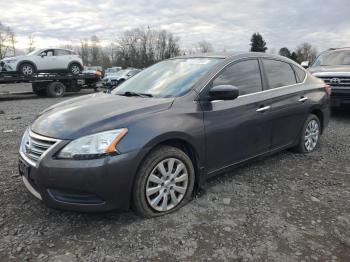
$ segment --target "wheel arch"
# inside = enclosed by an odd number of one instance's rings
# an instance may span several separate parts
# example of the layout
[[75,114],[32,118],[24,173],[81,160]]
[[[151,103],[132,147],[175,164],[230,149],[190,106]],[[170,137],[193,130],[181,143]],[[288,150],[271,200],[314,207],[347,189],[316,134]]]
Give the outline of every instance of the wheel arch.
[[324,124],[324,115],[321,109],[319,108],[314,108],[310,110],[310,114],[314,114],[315,115],[319,118],[321,127],[321,135],[323,132],[325,127]]
[[[195,173],[195,181],[193,194],[198,189],[201,183],[201,178],[202,178],[201,174],[200,157],[198,151],[192,143],[187,139],[183,136],[179,137],[180,136],[174,137],[164,137],[155,139],[149,142],[144,148],[147,148],[146,152],[143,155],[136,170],[134,178],[135,180],[136,175],[139,171],[139,169],[148,156],[152,152],[161,146],[165,145],[175,147],[181,150],[186,153],[191,160],[192,161]],[[134,189],[134,181],[131,192],[130,199],[132,199],[132,193]],[[132,201],[129,202],[132,203]]]
[[36,73],[38,70],[36,65],[33,61],[27,60],[23,60],[19,62],[16,67],[16,71],[19,72],[21,66],[26,63],[31,64],[34,68]]
[[83,70],[83,66],[79,61],[75,60],[74,60],[70,62],[69,63],[67,69],[68,71],[70,67],[72,64],[78,64],[79,65],[81,70]]

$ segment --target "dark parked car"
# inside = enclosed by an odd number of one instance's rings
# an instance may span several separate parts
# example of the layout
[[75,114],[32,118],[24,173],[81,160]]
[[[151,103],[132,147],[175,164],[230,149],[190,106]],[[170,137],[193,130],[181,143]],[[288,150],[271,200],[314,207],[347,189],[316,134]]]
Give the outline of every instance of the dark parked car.
[[321,80],[307,73],[303,68],[286,58],[258,53],[236,53],[229,55],[207,55],[182,57],[166,60],[144,70],[108,94],[100,93],[68,100],[49,108],[40,114],[24,134],[20,148],[19,169],[26,187],[37,197],[51,207],[81,211],[96,211],[133,208],[140,216],[153,217],[174,211],[189,201],[195,188],[208,178],[253,158],[268,155],[280,150],[292,148],[299,152],[306,153],[314,150],[329,120],[329,87]]
[[[345,104],[350,104],[350,48],[333,48],[321,53],[310,67],[309,70],[313,75],[323,80],[332,87],[331,103],[333,107],[337,107],[341,106]],[[307,68],[310,62],[306,61],[302,63]]]

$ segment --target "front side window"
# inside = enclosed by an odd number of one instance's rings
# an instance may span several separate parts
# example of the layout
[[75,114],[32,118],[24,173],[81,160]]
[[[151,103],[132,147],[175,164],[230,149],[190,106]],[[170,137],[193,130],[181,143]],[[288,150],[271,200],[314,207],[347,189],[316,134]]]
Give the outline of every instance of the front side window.
[[40,56],[53,56],[54,54],[53,50],[46,50],[42,52],[41,51]]
[[254,93],[262,91],[262,86],[261,75],[258,60],[256,59],[250,59],[252,60],[247,60],[239,62],[225,68],[220,74],[213,82],[212,86],[225,85],[231,85],[236,86],[239,90],[239,94],[242,95]]
[[[190,91],[199,79],[201,77],[206,73],[216,64],[222,60],[218,58],[176,58],[160,62],[144,70],[137,74],[129,80],[125,82],[113,91],[112,94],[121,95],[127,92],[146,94],[155,97],[174,97],[181,96]],[[124,73],[123,70],[119,73]]]
[[291,85],[296,84],[296,79],[295,74],[290,64],[288,63],[276,60],[268,59],[263,59],[263,63],[266,74],[268,79],[269,87],[270,89]]

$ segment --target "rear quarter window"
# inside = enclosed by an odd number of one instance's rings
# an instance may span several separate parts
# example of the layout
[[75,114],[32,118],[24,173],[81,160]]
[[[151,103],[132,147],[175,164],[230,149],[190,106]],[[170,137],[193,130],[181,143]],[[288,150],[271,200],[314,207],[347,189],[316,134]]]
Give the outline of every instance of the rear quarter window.
[[293,67],[297,77],[297,82],[300,83],[304,81],[306,74],[306,72],[304,70],[297,66],[293,65]]
[[269,85],[269,89],[272,89],[285,86],[292,85],[297,83],[296,78],[294,71],[289,63],[277,60],[269,59],[263,59],[263,64],[265,72],[267,76]]

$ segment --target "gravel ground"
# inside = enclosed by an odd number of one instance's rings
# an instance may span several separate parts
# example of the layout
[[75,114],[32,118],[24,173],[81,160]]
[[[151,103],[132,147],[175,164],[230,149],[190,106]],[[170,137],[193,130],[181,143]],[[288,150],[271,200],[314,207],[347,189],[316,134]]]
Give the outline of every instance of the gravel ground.
[[17,149],[21,135],[27,126],[42,109],[70,97],[56,99],[38,98],[32,95],[21,95],[7,100],[0,97],[0,261],[186,261],[350,261],[350,146],[350,109],[334,113],[329,126],[322,138],[320,146],[316,152],[307,155],[297,154],[285,151],[262,160],[258,160],[239,168],[232,172],[206,182],[196,198],[186,206],[174,214],[159,218],[146,220],[137,217],[131,212],[126,213],[114,212],[94,214],[86,214],[53,210],[46,207],[31,196],[23,186],[17,170]]

